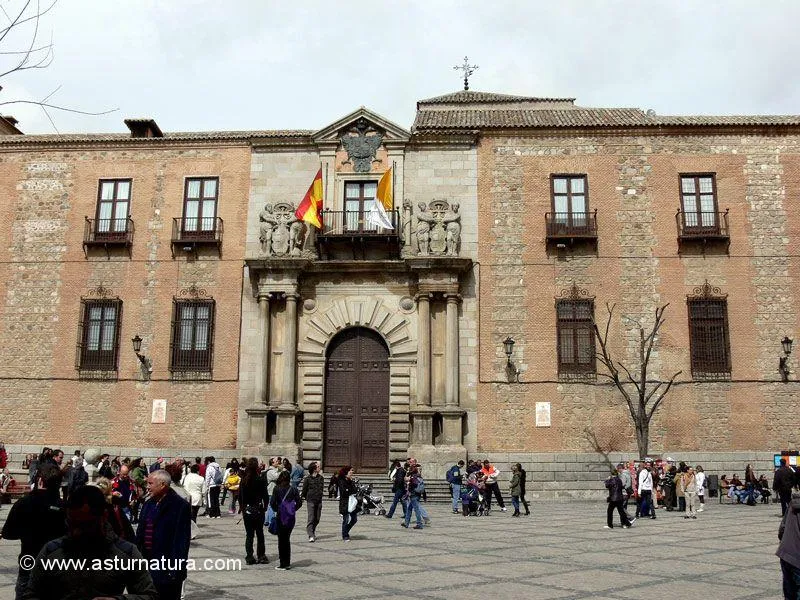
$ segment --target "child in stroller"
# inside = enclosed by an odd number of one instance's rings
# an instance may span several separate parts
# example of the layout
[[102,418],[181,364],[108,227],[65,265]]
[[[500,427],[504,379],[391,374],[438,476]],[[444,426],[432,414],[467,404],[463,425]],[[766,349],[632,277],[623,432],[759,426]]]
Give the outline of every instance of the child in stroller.
[[463,480],[461,488],[462,514],[464,517],[471,516],[488,516],[489,512],[485,500],[485,484],[479,472],[471,474]]
[[383,505],[383,497],[379,495],[372,495],[372,484],[363,485],[356,482],[356,493],[358,500],[358,506],[361,513],[366,515],[371,513],[380,516],[385,515],[387,511]]

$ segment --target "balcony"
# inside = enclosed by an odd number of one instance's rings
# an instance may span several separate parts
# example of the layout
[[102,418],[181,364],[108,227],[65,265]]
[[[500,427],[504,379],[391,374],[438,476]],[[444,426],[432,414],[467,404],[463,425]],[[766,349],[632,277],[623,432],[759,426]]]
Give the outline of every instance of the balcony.
[[392,229],[375,226],[368,221],[368,214],[357,211],[338,211],[322,210],[322,228],[317,235],[321,257],[326,260],[337,259],[397,259],[400,255],[401,243],[399,210],[395,209],[385,212],[392,225]]
[[106,257],[110,259],[111,249],[120,248],[127,250],[130,259],[134,230],[133,220],[129,218],[111,219],[90,219],[86,216],[85,221],[83,244],[84,253],[87,258],[91,248],[103,248],[106,253]]
[[597,243],[597,210],[593,212],[578,213],[574,212],[554,212],[545,214],[546,228],[546,242],[551,243],[556,243],[560,244],[565,242],[571,245],[583,243],[592,245]]
[[195,217],[179,217],[173,219],[172,236],[171,242],[173,259],[176,248],[186,252],[193,252],[196,257],[198,248],[203,247],[216,249],[219,257],[221,257],[221,252],[223,233],[223,220],[218,217],[199,218]]
[[678,234],[679,254],[698,246],[704,255],[709,248],[724,248],[725,253],[729,252],[730,241],[728,219],[729,210],[722,212],[690,212],[678,210],[676,214],[676,222]]

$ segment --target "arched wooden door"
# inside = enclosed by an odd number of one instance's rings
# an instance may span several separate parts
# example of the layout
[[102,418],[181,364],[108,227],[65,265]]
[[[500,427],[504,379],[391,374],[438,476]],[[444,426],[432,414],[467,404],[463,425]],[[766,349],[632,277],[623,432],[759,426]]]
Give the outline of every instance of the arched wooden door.
[[324,468],[330,472],[346,465],[351,465],[359,472],[383,472],[388,466],[389,400],[389,350],[379,335],[369,329],[357,327],[344,330],[333,339],[329,347],[326,366],[323,458]]

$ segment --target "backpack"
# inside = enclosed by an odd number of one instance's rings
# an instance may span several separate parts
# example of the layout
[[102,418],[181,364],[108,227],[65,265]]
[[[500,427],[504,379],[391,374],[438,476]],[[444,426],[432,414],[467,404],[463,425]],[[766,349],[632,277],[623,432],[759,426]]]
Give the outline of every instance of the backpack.
[[414,480],[414,494],[421,495],[425,490],[425,486],[424,479],[420,477],[416,477]]
[[297,505],[294,497],[289,498],[293,495],[291,487],[284,496],[279,506],[278,515],[283,526],[290,529],[294,527],[296,521],[295,516]]
[[453,466],[446,474],[446,478],[447,482],[451,484],[455,484],[456,482],[456,472],[458,468],[457,466]]
[[213,477],[213,483],[218,486],[222,484],[223,482],[223,474],[220,468],[218,467],[217,467]]

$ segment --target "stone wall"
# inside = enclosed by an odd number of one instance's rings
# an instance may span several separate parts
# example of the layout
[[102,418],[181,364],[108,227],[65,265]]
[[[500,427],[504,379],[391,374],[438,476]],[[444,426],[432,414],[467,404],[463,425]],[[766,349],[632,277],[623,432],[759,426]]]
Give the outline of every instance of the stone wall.
[[[478,152],[479,233],[480,287],[480,387],[478,404],[479,452],[576,452],[592,450],[597,442],[606,450],[633,452],[636,447],[630,419],[618,391],[599,379],[574,381],[559,376],[557,369],[555,299],[575,283],[595,299],[595,318],[605,326],[605,303],[616,304],[610,334],[612,352],[632,366],[638,349],[634,320],[651,326],[655,307],[670,303],[648,374],[655,379],[667,379],[676,372],[682,372],[651,424],[650,451],[699,452],[717,450],[770,452],[800,446],[800,435],[789,426],[800,396],[797,382],[782,385],[777,369],[783,335],[794,338],[797,327],[796,288],[792,283],[799,265],[790,250],[800,224],[786,207],[800,192],[800,140],[796,136],[734,135],[544,135],[483,137]],[[706,382],[692,379],[686,299],[707,281],[727,296],[732,368],[730,381]],[[680,207],[679,175],[683,173],[716,173],[718,211],[729,209],[730,246],[678,247],[676,213]],[[587,175],[589,211],[597,209],[598,240],[596,249],[578,245],[557,250],[546,244],[544,214],[551,211],[550,175],[563,173]],[[515,338],[514,360],[522,369],[521,384],[508,383],[501,340],[510,334]],[[534,411],[536,401],[551,402],[552,426],[536,428]]]
[[[236,447],[235,427],[244,223],[248,192],[250,148],[176,147],[157,141],[142,147],[115,148],[98,144],[81,149],[31,148],[0,153],[0,192],[5,199],[0,228],[0,260],[6,269],[2,281],[0,372],[0,411],[4,416],[3,442],[83,446],[96,445],[144,447],[197,446]],[[216,300],[213,381],[173,382],[168,371],[173,297],[194,285]],[[117,380],[80,380],[75,361],[81,298],[94,296],[101,285],[109,296],[123,300]],[[178,249],[174,259],[171,252],[172,221],[183,211],[184,179],[189,176],[219,176],[218,216],[225,222],[222,253],[200,249],[196,256]],[[82,251],[85,218],[95,218],[100,178],[132,178],[130,215],[135,227],[131,256],[121,249]],[[136,334],[143,338],[142,350],[154,363],[151,382],[142,381],[139,363],[129,341]],[[152,399],[167,399],[167,423],[151,424]]]

